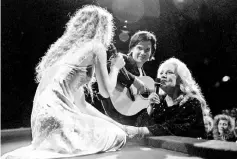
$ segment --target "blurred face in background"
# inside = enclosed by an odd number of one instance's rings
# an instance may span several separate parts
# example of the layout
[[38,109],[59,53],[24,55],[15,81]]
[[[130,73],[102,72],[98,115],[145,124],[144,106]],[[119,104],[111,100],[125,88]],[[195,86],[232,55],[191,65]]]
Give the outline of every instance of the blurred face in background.
[[218,125],[218,132],[221,134],[223,134],[224,131],[227,130],[228,126],[228,121],[226,120],[221,120],[223,119],[219,120]]
[[211,122],[210,122],[207,120],[204,121],[205,130],[206,132],[210,132],[211,130]]
[[237,115],[237,114],[236,110],[232,109],[230,115],[231,113],[231,117],[235,119],[234,120],[236,119]]

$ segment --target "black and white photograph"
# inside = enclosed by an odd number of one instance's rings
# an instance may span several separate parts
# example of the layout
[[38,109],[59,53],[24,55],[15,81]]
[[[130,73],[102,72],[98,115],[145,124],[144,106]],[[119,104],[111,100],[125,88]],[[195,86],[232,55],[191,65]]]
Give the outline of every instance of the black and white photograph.
[[237,159],[237,18],[237,0],[231,0],[21,0],[2,0],[1,5],[1,159],[62,159],[66,158],[75,159],[185,159]]

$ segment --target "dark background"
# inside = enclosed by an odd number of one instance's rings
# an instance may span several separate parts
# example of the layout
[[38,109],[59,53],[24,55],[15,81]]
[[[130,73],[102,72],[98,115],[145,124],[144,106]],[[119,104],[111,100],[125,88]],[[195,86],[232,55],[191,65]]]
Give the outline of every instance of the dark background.
[[[116,28],[114,42],[118,50],[126,53],[128,48],[128,41],[123,42],[119,38],[119,34],[124,30],[128,31],[129,36],[139,30],[147,30],[155,33],[158,41],[156,60],[146,64],[145,69],[148,75],[155,77],[158,66],[161,61],[173,56],[178,58],[185,62],[192,72],[194,77],[201,87],[205,97],[214,115],[221,113],[221,110],[237,107],[236,101],[237,75],[237,9],[236,0],[149,0],[143,1],[143,7],[140,5],[142,1],[131,1],[130,6],[126,6],[125,11],[114,10],[112,2],[118,1],[103,0],[97,1],[83,0],[3,0],[1,6],[2,11],[1,22],[1,51],[2,55],[1,72],[1,86],[2,90],[1,97],[1,129],[12,128],[29,127],[33,98],[37,85],[34,80],[35,78],[35,67],[39,60],[44,54],[52,43],[64,33],[65,25],[73,13],[83,5],[88,4],[94,4],[106,7],[115,17],[115,24]],[[229,76],[230,80],[226,82],[221,81],[224,76]],[[140,8],[142,12],[131,13],[132,7],[135,7],[136,12]],[[123,21],[128,19],[128,24]],[[125,24],[128,28],[123,28]],[[180,2],[178,5],[174,2]],[[124,0],[119,1],[125,3]],[[143,13],[139,17],[139,13]]]

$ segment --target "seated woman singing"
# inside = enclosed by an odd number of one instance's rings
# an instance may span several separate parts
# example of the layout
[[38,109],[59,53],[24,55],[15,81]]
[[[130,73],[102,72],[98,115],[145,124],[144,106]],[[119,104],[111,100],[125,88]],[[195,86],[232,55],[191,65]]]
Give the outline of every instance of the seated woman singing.
[[144,111],[138,118],[136,122],[135,126],[126,126],[126,132],[130,133],[130,137],[139,136],[141,137],[151,135],[159,136],[164,135],[170,135],[190,137],[204,137],[205,133],[205,129],[203,119],[203,111],[208,107],[205,100],[198,85],[194,80],[189,70],[185,64],[179,60],[175,58],[170,58],[162,63],[159,67],[157,77],[161,79],[160,94],[152,93],[149,97],[150,101],[150,105],[148,106],[147,111]]

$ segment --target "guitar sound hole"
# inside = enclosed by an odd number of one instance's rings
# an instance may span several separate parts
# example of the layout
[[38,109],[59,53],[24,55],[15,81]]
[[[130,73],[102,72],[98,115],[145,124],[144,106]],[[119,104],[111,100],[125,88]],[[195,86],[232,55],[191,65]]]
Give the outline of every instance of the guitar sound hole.
[[144,98],[148,98],[150,94],[150,92],[145,92],[140,95]]

